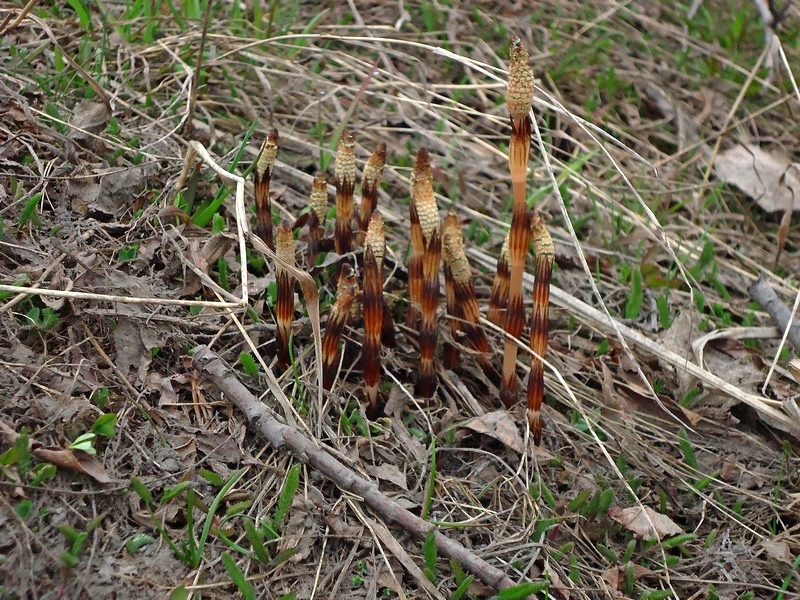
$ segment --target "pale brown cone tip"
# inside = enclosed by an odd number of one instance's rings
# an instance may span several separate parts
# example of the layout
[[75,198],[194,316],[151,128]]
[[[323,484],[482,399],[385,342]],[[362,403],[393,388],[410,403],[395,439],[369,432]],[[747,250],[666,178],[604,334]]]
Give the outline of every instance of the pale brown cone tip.
[[554,257],[554,243],[544,222],[538,212],[534,212],[531,219],[531,242],[536,256]]
[[344,184],[355,185],[356,162],[355,155],[355,144],[353,135],[350,131],[346,130],[342,132],[335,160],[334,173],[337,182]]
[[[280,223],[277,229],[276,242],[276,255],[287,264],[295,267],[295,242],[292,230],[290,224],[285,220]],[[277,272],[281,272],[285,269],[279,264],[277,268]]]
[[533,71],[529,63],[529,55],[522,42],[518,37],[514,36],[511,41],[510,50],[509,76],[507,96],[507,107],[513,119],[520,120],[527,116],[531,108],[534,94],[534,78]]
[[445,219],[444,225],[443,256],[445,263],[449,266],[454,281],[460,284],[464,284],[470,281],[471,274],[471,270],[463,248],[463,236],[461,227],[454,209],[450,209]]
[[279,137],[277,129],[273,129],[269,133],[267,138],[263,144],[258,157],[255,170],[259,179],[271,178],[272,171],[276,160],[277,154]]
[[363,186],[368,187],[375,187],[379,184],[381,180],[386,158],[386,146],[385,142],[380,142],[375,150],[368,160],[364,168],[362,179]]
[[425,242],[429,242],[432,235],[440,230],[440,221],[433,188],[433,178],[429,153],[425,147],[419,149],[416,157],[411,180],[411,197],[416,206],[419,222],[422,229]]
[[385,253],[385,228],[383,219],[379,210],[376,209],[371,216],[367,232],[365,238],[365,245],[372,249],[373,255],[379,268],[381,268]]
[[327,181],[324,173],[317,172],[313,180],[309,203],[310,208],[316,215],[319,223],[323,223],[327,215],[328,207],[328,194]]

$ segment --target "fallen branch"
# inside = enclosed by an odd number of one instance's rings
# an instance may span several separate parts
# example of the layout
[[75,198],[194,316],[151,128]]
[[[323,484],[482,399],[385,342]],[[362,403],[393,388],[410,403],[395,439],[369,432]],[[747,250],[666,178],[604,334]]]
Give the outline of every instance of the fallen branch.
[[749,296],[756,302],[769,314],[775,324],[782,333],[788,329],[787,337],[790,342],[796,349],[800,350],[800,324],[794,322],[793,317],[792,310],[780,300],[766,279],[762,276],[748,288]]
[[291,453],[301,460],[305,461],[338,486],[341,490],[359,497],[384,521],[394,523],[420,540],[425,540],[430,531],[434,530],[436,546],[443,555],[455,560],[471,573],[496,590],[508,588],[515,584],[502,571],[483,560],[459,543],[437,531],[434,525],[416,516],[390,499],[381,492],[376,484],[363,478],[333,456],[324,448],[301,432],[280,422],[277,414],[255,397],[244,385],[240,383],[221,359],[205,346],[198,346],[195,350],[193,366],[210,379],[229,401],[245,414],[248,422],[256,427],[259,434],[278,450]]

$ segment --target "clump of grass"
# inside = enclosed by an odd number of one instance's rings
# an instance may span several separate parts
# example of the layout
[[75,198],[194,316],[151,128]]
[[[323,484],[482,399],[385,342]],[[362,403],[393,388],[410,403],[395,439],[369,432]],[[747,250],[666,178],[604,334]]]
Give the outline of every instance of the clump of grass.
[[[455,340],[459,340],[459,333],[463,333],[463,338],[468,346],[478,352],[477,361],[487,378],[495,385],[500,385],[500,377],[489,359],[490,347],[489,342],[480,324],[480,313],[472,280],[472,272],[464,250],[463,233],[455,209],[450,209],[444,221],[443,247],[444,267],[448,313],[452,316],[450,320],[452,335]],[[458,348],[449,350],[451,364],[448,368],[458,368],[459,356]]]
[[380,355],[384,313],[383,284],[383,262],[385,251],[385,232],[383,220],[379,211],[375,209],[369,222],[365,238],[365,247],[363,265],[363,302],[364,340],[362,348],[362,361],[365,384],[365,394],[368,404],[367,414],[371,418],[377,416],[380,410],[378,394],[380,381],[381,361]]
[[[290,366],[290,338],[294,312],[295,277],[280,263],[276,263],[277,296],[275,311],[277,328],[276,333],[277,355],[280,368],[285,369]],[[276,241],[276,255],[284,262],[291,266],[295,266],[295,242],[292,230],[288,222],[284,220],[278,227]]]
[[337,151],[334,167],[334,173],[336,192],[336,216],[334,240],[337,254],[344,255],[352,250],[352,223],[354,208],[353,197],[356,178],[355,143],[351,131],[346,130],[342,132]]
[[272,215],[270,195],[270,184],[277,155],[279,137],[277,129],[273,129],[269,133],[260,150],[254,170],[254,192],[256,204],[256,233],[270,249],[274,250]]
[[416,388],[417,395],[423,398],[431,398],[435,392],[437,381],[435,366],[435,358],[438,336],[436,316],[439,294],[439,271],[441,260],[441,225],[433,188],[433,178],[430,161],[430,156],[426,148],[420,148],[417,154],[412,174],[410,211],[412,254],[409,270],[409,292],[413,304],[419,302],[421,315],[419,327],[419,342],[420,364]]
[[309,200],[309,209],[308,226],[309,232],[307,246],[307,263],[309,267],[313,267],[324,236],[324,225],[327,215],[328,205],[329,197],[328,199],[327,181],[324,172],[316,172],[313,182]]
[[358,291],[358,285],[356,276],[351,267],[345,263],[342,267],[337,286],[337,296],[330,313],[325,329],[322,345],[323,375],[323,386],[324,390],[330,390],[335,380],[340,358],[339,347],[339,341],[349,315],[351,307]]
[[369,158],[364,168],[361,183],[362,196],[359,213],[359,219],[357,239],[360,244],[364,244],[365,233],[368,229],[373,213],[377,208],[379,187],[381,182],[386,159],[386,146],[385,142],[379,142],[375,150]]
[[544,371],[543,358],[547,349],[549,333],[549,307],[550,283],[554,259],[554,247],[552,239],[543,220],[538,213],[533,213],[531,220],[531,235],[535,258],[535,277],[533,289],[533,305],[532,309],[530,347],[533,352],[527,390],[527,416],[530,429],[536,446],[540,445],[542,429],[541,410],[544,394]]
[[527,51],[519,38],[515,36],[511,40],[507,106],[509,111],[512,131],[509,146],[509,167],[512,181],[513,201],[512,221],[509,236],[509,260],[510,274],[508,298],[504,326],[507,337],[505,343],[503,363],[503,378],[500,395],[504,405],[509,406],[515,403],[518,384],[516,372],[517,345],[513,339],[521,336],[525,318],[522,294],[522,283],[524,267],[529,244],[529,228],[526,198],[526,178],[529,155],[532,123],[530,118],[534,89],[534,79]]

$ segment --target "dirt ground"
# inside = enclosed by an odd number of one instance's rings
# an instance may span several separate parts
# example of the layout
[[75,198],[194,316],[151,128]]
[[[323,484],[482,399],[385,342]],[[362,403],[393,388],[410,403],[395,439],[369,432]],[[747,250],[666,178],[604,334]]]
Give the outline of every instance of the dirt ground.
[[[479,598],[535,596],[558,598],[800,598],[798,525],[800,421],[797,350],[749,288],[758,280],[790,309],[798,296],[800,232],[791,214],[798,205],[799,8],[768,3],[776,20],[769,29],[751,1],[661,2],[478,2],[312,3],[84,2],[0,2],[0,598]],[[510,36],[521,38],[537,80],[526,200],[544,219],[555,243],[542,445],[535,448],[528,434],[523,395],[531,362],[526,325],[518,358],[519,403],[506,410],[468,339],[452,330],[443,290],[438,305],[437,392],[428,400],[417,395],[420,336],[409,297],[409,181],[418,149],[429,149],[439,214],[454,208],[462,225],[478,303],[485,317],[512,209],[506,91]],[[327,246],[313,267],[307,266],[309,196],[315,172],[322,170],[329,185],[328,239],[334,232],[334,155],[343,130],[353,132],[358,175],[380,141],[388,147],[378,203],[387,231],[384,296],[397,344],[381,349],[380,418],[367,419],[361,351],[365,331],[361,295],[348,310],[339,374],[331,390],[320,393],[315,326],[331,323],[341,256]],[[276,354],[276,265],[242,237],[234,181],[224,180],[189,145],[198,141],[222,168],[245,176],[245,217],[255,227],[252,165],[271,129],[279,131],[278,156],[270,184],[273,219],[295,225],[297,265],[316,281],[321,317],[298,286],[294,310],[291,366],[282,369]],[[349,484],[335,481],[309,456],[267,442],[261,422],[245,415],[192,360],[199,346],[207,346],[277,419],[339,462]],[[372,482],[393,509],[430,524],[477,561],[460,562],[356,491],[356,477]],[[502,328],[482,320],[492,350],[484,356],[499,370],[503,351]],[[530,319],[534,259],[529,257],[523,286]],[[356,243],[350,263],[363,266],[363,245]],[[487,567],[507,578],[493,587]]]

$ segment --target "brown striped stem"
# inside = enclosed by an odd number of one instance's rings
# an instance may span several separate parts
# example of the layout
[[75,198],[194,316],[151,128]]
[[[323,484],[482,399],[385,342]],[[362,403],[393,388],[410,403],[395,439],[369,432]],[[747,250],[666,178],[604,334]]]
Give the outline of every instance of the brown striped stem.
[[544,222],[535,212],[532,218],[531,235],[535,258],[535,277],[533,289],[533,304],[531,320],[531,328],[530,347],[533,354],[527,389],[527,415],[529,426],[536,446],[540,446],[542,431],[541,408],[544,396],[544,368],[543,359],[547,350],[549,331],[549,307],[550,283],[554,259],[554,246],[550,235]]
[[362,362],[365,385],[365,394],[368,404],[367,415],[374,420],[380,413],[379,392],[381,369],[381,361],[380,357],[384,310],[383,287],[383,260],[385,252],[385,239],[384,224],[380,212],[376,210],[371,217],[365,237],[365,250],[363,268],[363,304],[364,338],[362,349]]
[[441,261],[441,237],[439,231],[434,231],[431,236],[427,245],[423,265],[424,282],[422,306],[422,314],[419,331],[420,365],[416,389],[417,395],[423,398],[429,398],[433,396],[437,385],[437,376],[435,366],[435,357],[438,339],[437,313],[440,290],[440,283],[439,272]]
[[[416,278],[421,270],[422,279],[421,289],[417,288],[415,292],[419,294],[421,314],[419,333],[420,365],[416,388],[417,395],[423,398],[430,398],[435,392],[437,381],[435,366],[435,356],[438,339],[437,314],[440,284],[439,275],[441,260],[441,225],[433,187],[433,178],[429,154],[426,148],[421,148],[417,153],[411,180],[412,259],[419,255],[418,248],[421,236],[422,253],[421,264],[414,266]],[[409,269],[409,287],[413,303],[414,297],[411,288],[411,263]],[[414,232],[415,222],[419,230]]]
[[327,180],[323,172],[316,172],[313,182],[309,200],[309,207],[308,220],[309,234],[307,248],[307,263],[309,267],[313,267],[316,261],[317,254],[321,251],[320,245],[324,235],[324,224],[327,216],[328,204]]
[[[278,361],[280,369],[287,369],[290,365],[290,338],[294,314],[295,292],[295,279],[284,265],[276,262],[277,295],[275,312],[277,328],[276,333],[276,340]],[[295,242],[291,228],[288,222],[284,220],[277,229],[276,244],[276,255],[290,266],[295,266]]]
[[262,146],[254,170],[254,192],[256,204],[256,233],[271,250],[275,250],[273,238],[273,229],[270,194],[270,183],[277,155],[278,143],[279,138],[277,129],[273,129],[269,133]]
[[345,264],[338,281],[337,290],[337,298],[332,306],[325,328],[325,332],[322,343],[323,379],[323,389],[330,390],[335,380],[339,364],[339,342],[350,313],[350,309],[358,291],[358,285],[356,277],[350,266]]
[[352,223],[354,208],[353,197],[356,178],[355,143],[351,131],[345,130],[341,134],[334,166],[334,173],[336,192],[336,216],[334,240],[336,252],[341,255],[348,253],[352,250]]
[[386,146],[385,142],[379,142],[375,150],[369,158],[364,168],[361,181],[361,188],[362,196],[360,206],[359,220],[357,236],[357,240],[359,244],[364,244],[365,234],[369,226],[372,215],[377,208],[379,187],[381,183],[386,159]]
[[[452,269],[447,257],[447,251],[445,250],[444,255],[445,259],[444,261],[445,295],[446,307],[451,334],[454,343],[446,342],[443,349],[443,360],[445,368],[454,371],[458,370],[460,366],[460,350],[455,342],[459,341],[460,324],[463,319],[461,311],[456,299],[455,284],[452,273]],[[445,234],[445,240],[444,247],[447,248],[447,234]]]
[[498,326],[503,326],[508,300],[510,281],[508,234],[507,234],[502,247],[500,255],[497,262],[495,277],[493,283],[487,315],[488,320]]
[[461,331],[468,346],[478,352],[477,361],[487,378],[495,385],[500,385],[500,376],[493,366],[489,357],[491,349],[484,331],[480,326],[480,313],[472,280],[472,272],[464,250],[462,230],[455,211],[451,208],[445,220],[443,253],[445,266],[446,289],[449,296],[452,292],[452,302],[448,297],[448,313],[452,304],[454,320],[458,322],[458,326],[453,335],[457,339],[457,332]]
[[518,383],[516,372],[517,342],[514,338],[519,339],[523,330],[525,318],[522,290],[522,281],[529,240],[529,220],[526,202],[526,179],[530,145],[531,127],[530,112],[532,104],[534,85],[533,73],[529,63],[529,55],[516,35],[511,41],[507,104],[511,118],[512,131],[509,146],[509,168],[512,182],[513,200],[512,224],[509,234],[509,266],[510,272],[508,302],[504,324],[506,336],[503,359],[503,379],[500,392],[501,401],[508,407],[516,402]]

